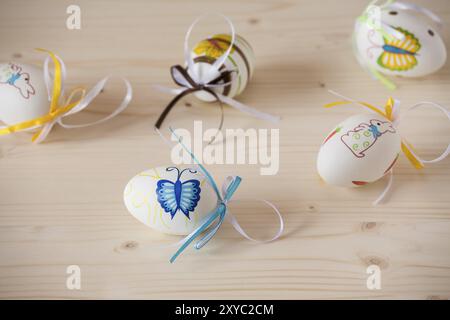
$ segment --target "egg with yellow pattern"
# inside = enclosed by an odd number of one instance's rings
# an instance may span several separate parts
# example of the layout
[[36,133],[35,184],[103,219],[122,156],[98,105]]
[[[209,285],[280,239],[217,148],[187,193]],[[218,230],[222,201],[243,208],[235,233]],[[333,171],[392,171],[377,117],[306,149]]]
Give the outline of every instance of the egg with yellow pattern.
[[[226,85],[213,88],[214,91],[225,96],[232,98],[242,93],[248,84],[253,74],[255,59],[253,50],[249,43],[242,37],[238,35],[235,36],[235,40],[231,51],[224,63],[220,68],[219,72],[212,70],[212,66],[216,60],[224,54],[231,44],[231,36],[228,34],[218,34],[201,41],[196,45],[191,53],[191,57],[194,63],[193,70],[187,70],[194,79],[206,80],[203,77],[213,71],[215,75],[214,78],[218,77],[222,71],[234,71],[217,84],[226,84]],[[204,101],[215,101],[214,97],[210,94],[206,92],[195,92],[196,97]]]

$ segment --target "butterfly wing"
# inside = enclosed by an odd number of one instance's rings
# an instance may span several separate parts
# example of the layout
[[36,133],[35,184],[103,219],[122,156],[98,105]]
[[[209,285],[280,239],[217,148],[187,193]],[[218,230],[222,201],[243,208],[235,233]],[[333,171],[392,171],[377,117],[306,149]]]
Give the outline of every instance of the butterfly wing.
[[156,191],[157,195],[157,199],[164,211],[170,214],[172,219],[175,215],[179,207],[176,199],[175,188],[175,184],[171,181],[163,179],[157,182],[157,187]]
[[200,191],[201,193],[200,182],[197,180],[192,179],[186,181],[182,183],[179,207],[184,214],[190,219],[189,212],[194,211],[200,199]]
[[415,56],[408,54],[401,54],[384,51],[379,57],[377,61],[378,64],[383,67],[393,71],[405,71],[411,69],[417,65],[417,60]]
[[393,38],[392,39],[384,38],[385,45],[396,50],[389,51],[384,51],[380,56],[377,61],[379,65],[390,70],[397,71],[405,71],[411,69],[417,65],[417,60],[415,55],[421,47],[419,40],[411,33],[399,27],[395,29],[404,34],[404,39],[401,40]]
[[384,40],[386,44],[406,51],[410,52],[414,54],[418,52],[421,47],[421,45],[419,41],[415,36],[415,35],[406,30],[399,27],[395,29],[400,32],[404,35],[404,39],[400,40],[393,37],[391,40],[384,38]]
[[194,52],[198,55],[205,55],[214,58],[218,58],[224,54],[228,48],[229,44],[227,42],[219,41],[222,39],[217,39],[213,38],[204,40],[199,43],[194,49]]

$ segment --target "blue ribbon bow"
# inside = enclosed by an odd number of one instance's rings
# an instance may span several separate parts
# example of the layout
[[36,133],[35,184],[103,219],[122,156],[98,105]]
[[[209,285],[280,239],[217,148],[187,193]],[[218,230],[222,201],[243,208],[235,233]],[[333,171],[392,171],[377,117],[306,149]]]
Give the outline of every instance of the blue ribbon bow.
[[216,225],[203,236],[195,245],[195,249],[200,249],[210,241],[216,233],[222,224],[227,212],[227,204],[239,186],[242,180],[240,176],[235,176],[227,188],[223,196],[223,198],[217,185],[212,177],[206,169],[197,159],[193,153],[181,142],[181,138],[176,135],[172,128],[168,128],[177,139],[179,144],[189,153],[191,157],[197,164],[217,195],[218,200],[218,204],[212,212],[208,214],[209,218],[199,227],[186,237],[182,245],[171,258],[169,262],[173,263],[180,254],[198,237],[218,219]]

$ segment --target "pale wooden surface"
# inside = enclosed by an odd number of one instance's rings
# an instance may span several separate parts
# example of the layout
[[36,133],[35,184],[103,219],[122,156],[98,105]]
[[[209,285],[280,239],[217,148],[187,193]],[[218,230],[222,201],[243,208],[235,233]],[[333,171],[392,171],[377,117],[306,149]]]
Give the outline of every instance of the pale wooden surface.
[[[29,143],[29,136],[23,134],[0,139],[0,298],[288,298],[450,298],[450,162],[446,160],[418,172],[402,157],[396,168],[394,190],[388,204],[372,208],[371,202],[383,188],[385,181],[356,190],[335,189],[320,182],[315,171],[315,160],[321,140],[336,123],[359,111],[351,106],[326,111],[320,106],[335,99],[326,92],[327,88],[377,104],[383,104],[390,93],[361,69],[352,55],[349,38],[353,20],[365,7],[367,1],[196,1],[127,1],[114,4],[110,1],[76,1],[82,8],[82,31],[69,31],[65,28],[66,8],[73,1],[0,1],[0,59],[39,63],[43,57],[32,50],[36,47],[50,48],[60,54],[68,65],[69,83],[92,85],[106,74],[125,76],[132,82],[135,93],[132,103],[126,113],[105,124],[83,130],[53,129],[46,143],[37,146]],[[241,238],[229,225],[224,225],[215,239],[199,252],[188,250],[174,266],[166,262],[172,250],[159,248],[160,237],[129,215],[122,202],[122,191],[129,178],[148,167],[170,164],[169,150],[151,129],[156,117],[170,97],[149,88],[152,83],[172,86],[168,71],[170,65],[183,62],[182,40],[189,25],[200,13],[217,10],[232,18],[238,31],[254,46],[257,58],[255,77],[240,100],[262,110],[280,114],[280,172],[274,176],[260,176],[257,166],[210,166],[210,170],[220,182],[227,174],[241,174],[245,180],[238,192],[239,197],[255,196],[273,201],[283,213],[286,221],[286,232],[281,240],[267,245],[254,245]],[[416,112],[405,125],[405,133],[426,157],[436,156],[450,138],[449,126],[438,112]],[[402,86],[395,94],[406,106],[424,98],[450,106],[450,71],[448,62],[442,71],[425,79],[396,81]],[[251,209],[235,211],[242,224],[255,236],[269,235],[275,228],[275,218]],[[75,120],[90,120],[112,109],[124,90],[116,80],[91,109]],[[225,126],[262,127],[271,126],[227,108]],[[68,291],[65,286],[67,265],[78,264],[82,270],[82,291]],[[382,291],[366,290],[366,266],[378,263],[382,269]],[[446,22],[450,24],[450,7],[447,0],[423,1]],[[215,32],[222,24],[210,25]]]

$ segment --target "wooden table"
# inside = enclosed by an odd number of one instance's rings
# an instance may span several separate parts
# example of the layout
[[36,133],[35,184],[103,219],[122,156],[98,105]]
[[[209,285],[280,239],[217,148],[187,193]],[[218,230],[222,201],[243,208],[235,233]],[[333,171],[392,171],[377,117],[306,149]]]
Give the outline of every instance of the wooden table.
[[[109,1],[77,1],[82,11],[82,30],[66,30],[66,9],[73,1],[13,1],[0,2],[0,60],[41,64],[45,56],[32,50],[38,46],[54,50],[63,58],[68,68],[69,85],[83,84],[90,87],[107,74],[126,77],[133,84],[134,98],[126,112],[104,124],[84,129],[65,130],[57,126],[42,145],[32,145],[28,134],[18,134],[0,139],[0,298],[148,298],[205,299],[216,298],[395,298],[450,299],[450,163],[448,159],[417,172],[402,155],[395,169],[395,183],[388,203],[375,207],[370,204],[385,186],[386,180],[358,189],[340,189],[325,185],[318,177],[315,167],[317,152],[324,137],[338,122],[362,110],[350,106],[327,110],[321,106],[336,99],[326,91],[330,89],[382,106],[391,93],[362,70],[353,57],[349,39],[354,19],[366,7],[367,1],[234,1],[131,1],[114,3]],[[152,84],[174,86],[168,73],[171,65],[183,62],[183,40],[186,29],[203,12],[222,12],[232,19],[238,32],[254,46],[257,62],[254,79],[239,100],[264,111],[279,114],[284,118],[279,125],[271,125],[226,107],[225,127],[280,128],[280,170],[276,176],[260,176],[258,165],[212,165],[207,167],[220,182],[229,174],[240,174],[244,180],[235,198],[257,197],[273,201],[285,216],[286,230],[282,238],[274,243],[255,245],[240,237],[229,224],[225,224],[214,239],[201,251],[189,250],[173,265],[167,262],[174,249],[161,246],[175,240],[155,233],[128,214],[122,199],[123,187],[133,175],[148,168],[170,164],[170,150],[151,127],[171,96],[151,89]],[[412,113],[404,123],[403,132],[426,159],[438,155],[450,139],[449,124],[438,111],[426,109]],[[394,94],[404,108],[420,100],[432,100],[450,107],[450,68],[448,64],[436,74],[423,79],[396,80],[400,87]],[[270,236],[277,228],[276,217],[254,205],[236,205],[235,214],[248,232],[256,237]],[[96,119],[110,112],[120,100],[124,90],[119,80],[113,80],[91,108],[67,121],[74,123]],[[438,13],[448,26],[450,22],[450,8],[447,0],[417,1]],[[66,269],[70,264],[81,267],[81,290],[68,290]],[[366,268],[374,264],[381,268],[381,290],[368,290]],[[215,117],[217,110],[190,97],[185,100],[202,110],[203,117]],[[172,118],[191,123],[193,115],[181,106]],[[208,23],[206,31],[222,31],[226,26],[219,21]]]

